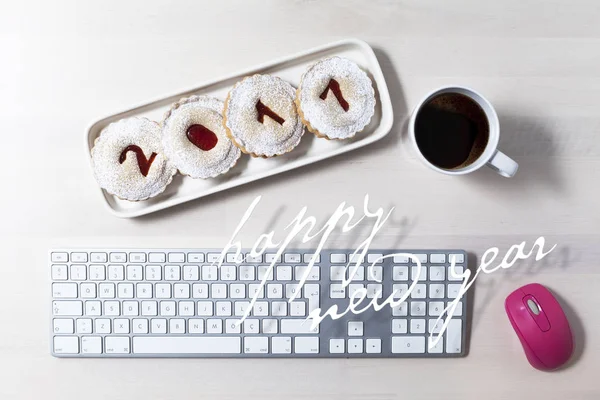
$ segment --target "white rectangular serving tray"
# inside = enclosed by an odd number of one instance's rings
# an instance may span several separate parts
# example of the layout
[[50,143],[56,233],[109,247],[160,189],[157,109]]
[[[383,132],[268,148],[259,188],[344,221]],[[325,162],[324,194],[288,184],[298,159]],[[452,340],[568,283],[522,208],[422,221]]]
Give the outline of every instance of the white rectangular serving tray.
[[107,125],[120,119],[137,116],[142,116],[160,122],[171,104],[184,97],[197,94],[208,95],[224,99],[232,86],[244,77],[258,73],[278,76],[297,87],[301,76],[308,66],[321,59],[333,56],[345,57],[355,62],[368,73],[374,83],[377,101],[374,115],[369,125],[352,139],[343,141],[321,139],[306,131],[300,144],[291,152],[277,157],[266,159],[252,157],[243,153],[236,166],[227,173],[215,178],[205,180],[192,178],[178,174],[164,192],[149,200],[137,202],[122,200],[100,189],[109,210],[116,216],[126,218],[136,217],[154,212],[234,187],[297,168],[365,146],[379,140],[390,132],[393,122],[393,112],[389,92],[381,68],[372,48],[362,40],[348,39],[315,48],[263,64],[236,74],[208,82],[198,87],[163,97],[104,118],[92,124],[87,131],[86,149],[89,158],[95,140]]

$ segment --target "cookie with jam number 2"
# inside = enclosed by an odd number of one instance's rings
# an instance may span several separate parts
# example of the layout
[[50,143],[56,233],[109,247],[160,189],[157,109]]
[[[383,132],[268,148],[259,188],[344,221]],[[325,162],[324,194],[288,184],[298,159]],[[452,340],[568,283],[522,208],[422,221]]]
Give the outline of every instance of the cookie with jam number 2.
[[234,85],[226,98],[224,110],[224,124],[227,134],[236,146],[244,152],[256,157],[268,158],[290,152],[298,145],[304,132],[304,127],[298,115],[294,101],[295,91],[291,85],[280,78],[268,75],[255,75],[246,78]]
[[145,118],[127,118],[110,124],[104,129],[96,140],[91,152],[92,167],[98,184],[108,192],[124,200],[135,201],[145,200],[163,192],[171,181],[178,170],[167,160],[162,150],[160,124]]
[[318,136],[330,139],[349,139],[366,127],[374,114],[376,100],[372,82],[366,73],[354,62],[344,58],[332,57],[317,62],[308,68],[303,75],[296,93],[296,104],[303,123],[307,126],[308,130]]
[[163,122],[162,143],[166,157],[177,167],[182,174],[195,178],[211,178],[227,172],[236,164],[241,155],[241,151],[233,144],[226,134],[222,114],[224,106],[223,101],[207,96],[193,96],[181,100],[173,105],[166,114]]

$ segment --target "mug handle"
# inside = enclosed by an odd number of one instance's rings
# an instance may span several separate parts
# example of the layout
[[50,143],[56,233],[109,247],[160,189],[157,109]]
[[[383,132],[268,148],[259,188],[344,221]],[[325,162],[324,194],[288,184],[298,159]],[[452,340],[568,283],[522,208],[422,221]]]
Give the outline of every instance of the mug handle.
[[519,167],[518,163],[497,149],[496,152],[489,161],[487,165],[493,169],[499,174],[503,176],[508,178],[513,177],[516,173]]

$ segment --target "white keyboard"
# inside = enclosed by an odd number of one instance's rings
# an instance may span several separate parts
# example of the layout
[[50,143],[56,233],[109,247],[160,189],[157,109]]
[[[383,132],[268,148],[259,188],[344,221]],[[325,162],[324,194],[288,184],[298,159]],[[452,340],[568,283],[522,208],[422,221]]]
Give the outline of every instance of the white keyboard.
[[[467,297],[461,299],[443,337],[435,347],[428,348],[429,334],[439,329],[436,319],[459,293],[460,280],[450,273],[450,256],[456,260],[455,270],[460,274],[467,266],[466,252],[458,250],[371,250],[347,287],[341,285],[352,250],[321,250],[302,289],[297,284],[314,254],[309,250],[288,250],[276,262],[273,271],[269,267],[276,254],[268,254],[236,263],[234,254],[228,254],[222,266],[217,268],[220,249],[57,249],[50,252],[52,295],[51,353],[58,357],[452,357],[465,355]],[[320,307],[323,312],[335,304],[343,312],[348,306],[351,293],[360,288],[367,290],[366,306],[379,292],[382,302],[396,289],[399,294],[407,290],[416,277],[417,267],[406,257],[397,256],[383,260],[369,271],[368,264],[382,255],[401,252],[416,254],[423,266],[417,284],[407,300],[392,310],[388,305],[376,313],[371,306],[366,312],[356,315],[349,313],[336,321],[327,317],[312,331],[306,318],[311,310]],[[243,324],[237,324],[258,291],[260,295]],[[260,282],[268,274],[265,287],[261,290]],[[300,292],[296,300],[288,302],[295,292]]]

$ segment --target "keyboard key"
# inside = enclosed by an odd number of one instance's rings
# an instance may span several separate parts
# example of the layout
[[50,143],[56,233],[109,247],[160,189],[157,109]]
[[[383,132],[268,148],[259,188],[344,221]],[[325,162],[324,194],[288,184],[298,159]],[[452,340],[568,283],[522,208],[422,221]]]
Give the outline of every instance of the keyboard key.
[[80,281],[86,280],[87,278],[86,266],[84,265],[72,264],[70,270],[70,278],[71,280]]
[[141,305],[142,310],[141,315],[146,316],[157,316],[158,314],[158,306],[156,301],[143,301],[142,300]]
[[52,265],[51,269],[52,273],[52,279],[55,280],[67,280],[68,276],[68,271],[67,273],[68,268],[67,265],[63,265],[55,264],[56,265]]
[[111,332],[111,320],[109,319],[97,319],[94,321],[95,325],[95,330],[94,328],[95,333],[100,334],[110,334]]
[[395,334],[402,334],[407,333],[407,320],[405,319],[393,319],[392,322],[392,333]]
[[445,263],[446,261],[446,255],[444,254],[434,253],[436,254],[430,254],[430,262],[433,263]]
[[320,285],[316,284],[304,284],[303,297],[307,299],[309,303],[308,306],[308,313],[315,309],[320,307]]
[[188,332],[191,334],[200,334],[204,333],[204,320],[200,319],[189,319],[188,322]]
[[[365,286],[362,284],[350,284],[348,287],[348,297],[351,298],[361,298],[363,289],[366,290]],[[359,291],[361,291],[361,293],[354,294]],[[366,291],[365,293],[364,297],[365,295],[366,297]]]
[[177,252],[178,253],[168,253],[168,262],[171,263],[184,263],[185,261],[185,255],[186,254]]
[[289,263],[301,263],[301,255],[297,253],[289,253],[284,255],[284,262]]
[[73,319],[58,318],[53,320],[53,332],[56,334],[73,334],[74,332],[74,323]]
[[444,323],[444,322],[443,318],[438,321],[437,319],[430,319],[428,322],[428,328],[427,333],[431,333],[438,334],[441,330],[442,327]]
[[187,256],[187,262],[194,263],[199,263],[204,262],[205,258],[204,254],[202,253],[188,253]]
[[175,281],[180,280],[180,266],[174,265],[166,265],[165,268],[165,277],[164,279],[168,281]]
[[307,316],[306,315],[306,304],[303,302],[299,301],[295,301],[290,304],[290,316],[301,317]]
[[146,319],[133,319],[132,321],[133,333],[136,334],[147,334],[148,332],[148,320]]
[[301,354],[319,354],[319,337],[296,337],[294,340],[294,353]]
[[414,334],[415,333],[425,333],[425,327],[426,321],[423,319],[411,319],[410,328],[410,332]]
[[226,256],[225,261],[228,263],[240,264],[240,263],[244,262],[244,256],[241,252],[240,254],[236,256],[236,253],[227,253]]
[[76,326],[76,332],[79,334],[91,334],[92,332],[92,319],[86,318],[79,318],[81,319],[77,319]]
[[298,284],[286,284],[285,287],[285,298],[289,299],[294,298],[299,298],[301,295],[301,289]]
[[336,253],[330,255],[330,262],[339,264],[340,263],[346,263],[346,254]]
[[291,354],[291,345],[292,341],[291,337],[283,337],[271,337],[271,352],[274,354]]
[[449,254],[449,258],[448,262],[451,263],[452,263],[453,259],[454,259],[455,264],[463,264],[464,262],[464,254]]
[[251,256],[250,252],[249,254],[248,252],[246,255],[245,261],[249,263],[262,263],[263,257],[261,253],[261,255]]
[[162,263],[166,262],[166,255],[163,253],[149,253],[149,255],[148,259],[150,263]]
[[98,336],[85,336],[81,338],[81,354],[102,354],[102,338]]
[[361,266],[356,266],[352,265],[348,268],[347,273],[347,278],[354,282],[363,281],[365,280],[365,267]]
[[119,316],[120,314],[120,302],[118,301],[105,301],[103,305],[103,311],[104,309],[103,315],[110,316]]
[[445,345],[447,353],[462,353],[462,320],[452,318],[449,323],[445,334],[446,340]]
[[134,253],[129,253],[129,258],[130,262],[141,263],[145,263],[146,261],[146,255],[145,253],[141,253],[138,252]]
[[256,301],[253,308],[253,315],[256,316],[268,316],[269,314],[269,303],[264,301]]
[[134,281],[138,281],[142,280],[142,275],[143,267],[140,265],[128,265],[126,268],[126,272],[127,280]]
[[268,276],[267,281],[272,281],[273,279],[274,274],[273,269],[270,268],[270,266],[259,266],[258,269],[258,280],[261,281],[264,279],[268,272]]
[[212,316],[213,314],[213,302],[209,301],[198,301],[197,304],[197,315],[200,316]]
[[445,292],[444,288],[444,284],[430,284],[429,287],[429,297],[435,299],[437,299],[444,298]]
[[124,266],[122,265],[109,265],[108,268],[108,279],[110,280],[117,281],[124,280],[125,275],[124,274]]
[[239,354],[241,350],[241,337],[205,337],[165,336],[161,337],[153,336],[137,336],[133,338],[133,353],[138,354]]
[[[428,260],[427,254],[421,253],[416,253],[412,255],[415,256],[419,261],[422,265],[427,263],[427,258]],[[416,263],[414,259],[414,258],[411,258],[411,263],[417,264]]]
[[195,281],[199,280],[199,267],[196,265],[187,265],[183,267],[183,279],[186,280],[191,281]]
[[283,281],[288,281],[292,280],[292,267],[290,266],[277,266],[276,269],[276,280]]
[[426,285],[424,284],[416,284],[414,288],[411,293],[411,298],[425,298],[427,290],[426,289]]
[[110,257],[109,258],[111,263],[123,263],[127,262],[127,254],[123,252],[116,252],[114,253],[110,253]]
[[283,298],[283,288],[282,284],[268,284],[267,287],[267,298]]
[[178,284],[174,284],[173,291],[173,297],[179,299],[186,299],[190,298],[190,288],[189,284],[188,284],[176,283]]
[[202,280],[207,281],[212,281],[217,280],[217,266],[209,265],[206,265],[202,266]]
[[363,340],[361,339],[348,339],[348,353],[363,353]]
[[225,322],[225,332],[229,334],[230,333],[238,334],[241,333],[241,325],[237,322],[239,322],[239,319],[227,319]]
[[162,269],[160,266],[156,265],[147,265],[145,269],[145,279],[151,281],[158,281],[162,279]]
[[186,321],[183,319],[170,319],[169,322],[169,333],[172,334],[184,334],[185,332],[185,327]]
[[90,261],[94,263],[105,263],[108,261],[108,257],[107,253],[101,252],[92,252],[90,256]]
[[433,266],[429,268],[430,281],[444,281],[445,279],[445,267],[441,266]]
[[396,336],[392,338],[392,353],[425,353],[425,336]]
[[245,298],[246,296],[245,290],[246,288],[245,284],[231,284],[230,287],[230,295],[229,295],[231,298],[236,299]]
[[265,255],[265,262],[270,264],[273,263],[274,260],[276,260],[276,264],[277,263],[281,262],[281,255],[277,257],[276,253],[268,253],[266,254]]
[[341,284],[331,284],[330,287],[330,298],[345,298],[346,288]]
[[441,315],[445,307],[443,302],[430,302],[429,305],[429,316],[437,316]]
[[457,297],[460,292],[461,288],[461,284],[448,284],[448,290],[447,297],[451,299],[453,299]]
[[255,280],[255,267],[251,265],[243,265],[239,267],[239,279],[242,280],[246,281],[247,280],[251,280],[251,281]]
[[426,303],[424,302],[413,301],[410,305],[411,316],[425,316],[426,314]]
[[395,299],[399,299],[403,297],[407,292],[409,287],[408,284],[393,284],[392,289],[393,293],[395,293],[393,297]]
[[231,316],[232,314],[232,307],[231,302],[227,301],[218,301],[220,302],[216,302],[215,309],[216,307],[216,315],[219,316]]
[[[248,318],[244,320],[243,325],[243,332],[246,334],[258,334],[259,332],[259,327],[260,323],[258,319],[252,319]],[[267,339],[266,337],[262,339]]]
[[237,316],[241,317],[245,315],[247,310],[248,310],[249,305],[249,301],[238,301],[234,303],[234,315]]
[[[460,300],[457,304],[453,314],[453,316],[458,317],[463,315],[463,304]],[[450,306],[451,302],[449,302],[448,301],[447,306]]]
[[58,316],[79,316],[83,315],[83,305],[82,301],[53,301],[52,305],[53,309],[53,315]]
[[392,311],[392,315],[395,316],[407,316],[408,314],[408,304],[405,302],[403,302],[393,308]]
[[167,283],[157,283],[155,286],[155,297],[159,299],[167,299],[171,298],[171,285]]
[[369,264],[376,263],[382,263],[383,261],[382,256],[383,258],[383,254],[379,253],[376,253],[372,254],[368,254],[367,257],[367,261]]
[[349,321],[348,324],[348,336],[362,336],[363,334],[363,322],[361,321]]
[[342,281],[345,275],[346,271],[346,267],[344,266],[331,266],[330,269],[330,280],[333,281]]
[[378,354],[381,353],[381,339],[376,339],[372,338],[370,339],[366,339],[366,353],[374,354]]
[[206,322],[206,332],[209,334],[219,334],[223,333],[223,321],[220,319],[208,319]]
[[411,280],[415,280],[424,281],[427,279],[427,268],[423,266],[420,269],[420,273],[419,271],[419,267],[415,266],[411,267]]
[[106,279],[105,270],[105,266],[103,265],[90,265],[89,269],[90,273],[89,279],[93,281],[101,281]]
[[195,298],[208,298],[208,284],[202,283],[196,283],[192,285],[192,297]]
[[88,316],[100,316],[101,314],[101,302],[99,301],[86,301],[85,304],[85,315]]
[[443,343],[444,341],[442,337],[434,347],[430,348],[429,345],[435,341],[436,337],[434,336],[431,340],[428,336],[427,344],[428,342],[427,352],[430,353],[442,353],[443,351]]
[[138,283],[136,286],[136,293],[138,298],[147,299],[148,299],[152,298],[153,294],[153,288],[152,284],[148,283]]
[[88,254],[84,252],[75,252],[71,253],[71,262],[76,263],[87,263],[88,261]]
[[[303,259],[304,263],[310,263],[315,255],[314,253],[307,253],[303,255]],[[316,258],[314,262],[315,263],[320,263],[321,258],[320,255],[321,254],[316,254]]]
[[56,336],[53,338],[54,352],[57,354],[79,354],[79,338],[75,336]]
[[312,334],[319,333],[319,326],[317,325],[315,329],[311,329],[311,321],[304,319],[280,319],[280,330],[282,334]]
[[113,332],[116,334],[129,334],[130,330],[129,321],[129,319],[125,319],[119,318],[121,319],[114,319],[113,322]]
[[167,320],[165,319],[152,319],[151,322],[151,333],[156,334],[166,334],[167,332]]
[[397,264],[405,264],[409,263],[410,259],[408,256],[409,255],[394,255],[393,258],[393,262]]
[[68,262],[68,253],[64,252],[55,252],[51,253],[51,262],[56,263],[61,263]]
[[55,298],[77,298],[77,292],[78,292],[76,283],[52,283],[52,296]]
[[[313,266],[308,274],[307,279],[307,281],[318,281],[320,278],[320,267],[318,266]],[[308,270],[308,266],[296,266],[295,269],[295,275],[294,279],[298,281],[300,281]]]
[[383,267],[381,266],[370,266],[366,268],[367,272],[367,280],[372,281],[382,282],[383,278]]
[[195,314],[195,303],[192,301],[180,301],[178,305],[179,314],[177,315],[184,316],[194,316]]
[[287,316],[287,302],[272,302],[271,305],[271,315],[276,317]]
[[136,301],[124,301],[123,304],[123,315],[126,316],[138,316],[139,314],[139,303]]
[[264,288],[259,284],[249,284],[248,287],[248,297],[252,299],[255,297],[258,298],[264,298]]
[[121,298],[133,298],[134,296],[134,287],[132,283],[120,283],[117,285],[117,289],[118,297]]
[[367,298],[382,298],[383,285],[381,284],[367,284],[366,288],[367,292]]
[[173,301],[161,301],[160,304],[160,315],[163,316],[175,316],[176,314],[176,303]]
[[129,337],[116,337],[107,336],[105,339],[105,350],[107,354],[126,354],[130,353],[130,341]]
[[456,265],[457,266],[452,267],[448,267],[448,280],[451,281],[463,281],[464,268],[465,267]]
[[408,267],[406,266],[394,266],[393,269],[393,280],[396,281],[407,281],[408,279]]
[[220,261],[221,255],[220,253],[208,253],[207,256],[207,262],[212,263],[217,263]]

